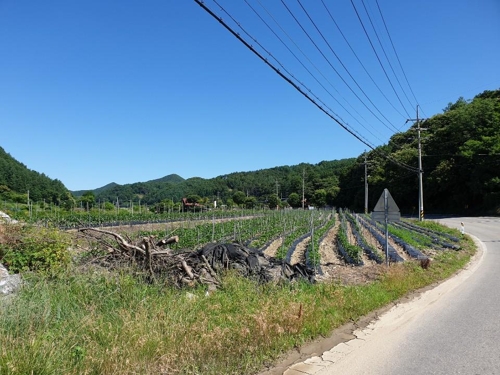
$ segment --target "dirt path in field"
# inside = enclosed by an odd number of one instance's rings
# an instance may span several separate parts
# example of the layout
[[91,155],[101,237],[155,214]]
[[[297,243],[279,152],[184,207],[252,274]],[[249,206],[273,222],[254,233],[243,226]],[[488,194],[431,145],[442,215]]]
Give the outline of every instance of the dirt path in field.
[[[336,242],[336,236],[340,226],[340,222],[337,217],[335,224],[328,232],[320,246],[321,264],[322,275],[317,275],[317,280],[322,281],[333,280],[345,285],[360,284],[364,284],[372,281],[378,278],[384,270],[384,267],[380,266],[363,255],[364,266],[355,266],[347,264],[337,251]],[[356,243],[349,226],[348,237],[353,244]]]
[[[349,242],[352,244],[357,245],[359,246],[358,242],[353,232],[353,225],[348,220],[347,224],[348,228],[348,234]],[[369,258],[365,253],[363,250],[361,253],[361,259],[363,263],[364,267],[370,267],[376,265],[377,265],[377,263]]]
[[300,263],[305,263],[305,254],[308,246],[311,240],[311,237],[307,237],[299,243],[297,245],[291,257],[290,264],[295,265],[293,264]]
[[283,238],[281,237],[280,237],[271,242],[271,243],[268,247],[264,249],[263,253],[267,256],[271,257],[275,257],[277,253],[283,242]]
[[[120,233],[133,233],[139,231],[146,231],[165,230],[170,235],[175,235],[175,230],[179,228],[193,228],[201,224],[209,222],[220,223],[229,221],[240,220],[246,220],[255,218],[255,216],[246,216],[242,217],[241,216],[237,217],[231,217],[219,219],[185,220],[176,221],[160,223],[152,223],[138,224],[126,225],[103,227],[98,227],[101,229],[105,229],[113,231]],[[78,230],[72,229],[68,232],[73,232]]]
[[320,258],[320,264],[322,268],[324,268],[335,265],[344,265],[345,263],[339,256],[337,252],[335,240],[339,227],[340,223],[338,219],[337,219],[334,226],[329,230],[321,243],[319,248]]

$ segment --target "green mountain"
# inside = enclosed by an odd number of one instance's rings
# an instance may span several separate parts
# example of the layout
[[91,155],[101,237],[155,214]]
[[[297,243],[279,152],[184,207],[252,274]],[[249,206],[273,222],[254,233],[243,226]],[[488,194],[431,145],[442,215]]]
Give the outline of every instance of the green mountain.
[[21,163],[15,159],[0,146],[0,199],[22,203],[27,203],[29,193],[29,199],[33,201],[41,201],[57,203],[70,199],[71,195],[62,182],[56,179],[52,179],[44,174],[28,169],[27,166]]
[[[95,196],[103,196],[111,194],[115,194],[120,191],[122,186],[125,186],[125,190],[130,185],[143,184],[141,183],[122,185],[113,182],[96,189],[91,189]],[[147,184],[155,185],[159,183],[171,183],[173,184],[182,182],[186,180],[180,176],[176,174],[171,174],[161,178],[152,180],[145,182]],[[80,197],[90,190],[79,190],[70,192],[76,197]],[[141,194],[139,191],[137,194]]]
[[167,183],[180,183],[186,180],[180,176],[176,174],[171,174],[161,178],[148,181],[150,183],[160,183],[164,182]]
[[116,202],[117,198],[121,202],[140,201],[145,204],[153,205],[164,200],[171,200],[178,203],[183,197],[194,195],[204,198],[208,201],[216,200],[226,202],[238,193],[253,197],[258,201],[264,202],[269,196],[277,194],[279,198],[287,199],[291,193],[301,194],[303,193],[308,202],[323,202],[323,204],[333,204],[333,200],[337,193],[340,176],[348,171],[355,162],[355,159],[343,159],[345,160],[325,161],[313,165],[305,163],[294,166],[283,166],[248,172],[237,172],[209,179],[196,178],[184,179],[176,175],[170,175],[157,180],[121,185],[99,192],[94,191],[96,198],[101,201]]
[[[117,186],[119,186],[120,185],[113,182],[99,188],[93,189],[94,194],[98,194],[106,191]],[[71,191],[72,194],[76,197],[80,197],[84,195],[85,193],[89,191],[90,190],[79,190],[77,191]]]
[[[423,129],[421,140],[423,175],[424,213],[500,214],[500,90],[483,92],[470,100],[460,98],[446,107],[442,113],[421,121],[420,125]],[[116,186],[96,193],[96,197],[102,201],[140,202],[153,205],[166,200],[178,202],[184,197],[195,196],[207,202],[218,200],[219,204],[229,202],[241,203],[248,199],[258,202],[265,202],[277,194],[280,199],[300,204],[303,194],[307,203],[320,206],[329,205],[363,211],[365,200],[365,154],[357,158],[322,162],[314,165],[305,163],[293,166],[283,166],[247,172],[237,172],[209,179],[193,178],[185,180],[174,174],[157,180]],[[417,127],[415,123],[408,131],[394,134],[388,143],[367,153],[368,183],[368,211],[372,209],[385,188],[389,189],[402,212],[418,214],[418,152]]]
[[[500,214],[500,90],[482,92],[471,100],[459,98],[455,103],[451,103],[439,114],[421,122],[421,128],[425,129],[421,133],[424,205],[424,213]],[[402,211],[416,214],[418,210],[418,172],[406,169],[389,160],[387,156],[396,161],[414,167],[418,167],[418,145],[416,124],[408,131],[394,135],[387,144],[368,153],[369,208],[373,208],[384,188],[388,188]],[[352,169],[340,182],[340,191],[337,201],[338,205],[362,211],[364,206],[364,188],[361,183],[364,179],[364,156],[360,156],[357,161],[360,167]]]

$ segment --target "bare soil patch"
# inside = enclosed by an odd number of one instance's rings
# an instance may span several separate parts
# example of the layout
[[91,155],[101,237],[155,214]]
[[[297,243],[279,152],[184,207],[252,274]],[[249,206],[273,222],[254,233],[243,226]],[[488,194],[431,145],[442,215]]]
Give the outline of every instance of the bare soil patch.
[[5,233],[4,225],[0,224],[0,244],[4,244],[6,242]]
[[297,245],[295,250],[292,255],[290,263],[293,265],[299,263],[305,263],[305,254],[308,246],[311,240],[311,237],[307,237],[299,243]]
[[[361,229],[361,233],[364,238],[368,244],[374,247],[378,250],[380,254],[384,254],[385,252],[384,246],[372,235],[370,231],[363,227]],[[404,260],[406,261],[410,259],[409,255],[404,250],[401,246],[396,243],[390,238],[389,239],[389,243]]]
[[271,257],[275,257],[277,253],[283,242],[283,239],[284,238],[280,237],[271,242],[271,244],[264,250],[264,254],[267,256]]
[[[384,271],[384,267],[377,264],[363,255],[364,266],[354,266],[346,263],[337,250],[336,237],[341,222],[337,219],[335,225],[327,233],[320,246],[321,264],[322,275],[317,276],[318,281],[335,281],[345,285],[355,285],[368,283],[377,279]],[[355,239],[352,233],[350,225],[348,227],[348,237],[351,243],[355,243]]]

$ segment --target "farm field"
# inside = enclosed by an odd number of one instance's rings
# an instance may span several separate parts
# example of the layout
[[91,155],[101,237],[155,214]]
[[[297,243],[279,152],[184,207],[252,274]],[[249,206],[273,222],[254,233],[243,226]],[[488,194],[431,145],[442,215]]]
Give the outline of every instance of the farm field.
[[[368,282],[376,279],[385,268],[385,246],[384,227],[379,223],[373,222],[368,215],[360,215],[343,210],[319,211],[299,211],[272,212],[228,218],[205,218],[199,217],[195,220],[170,222],[165,224],[152,224],[140,226],[141,230],[134,232],[138,236],[168,237],[174,235],[179,236],[179,242],[171,248],[181,251],[198,249],[207,243],[220,242],[237,242],[246,246],[256,249],[267,257],[281,259],[292,265],[300,263],[314,269],[317,281],[334,280],[347,284]],[[455,231],[442,228],[437,229],[432,223],[403,221],[389,225],[389,237],[388,254],[390,263],[396,263],[431,259],[439,251],[446,249],[458,249],[459,235]],[[121,228],[132,232],[137,226]]]
[[[383,228],[368,216],[340,210],[240,212],[230,217],[202,214],[181,216],[167,221],[105,227],[102,222],[95,228],[118,233],[132,243],[148,238],[162,239],[177,236],[179,242],[168,244],[169,258],[200,250],[213,243],[236,243],[244,248],[253,249],[263,258],[280,260],[278,265],[302,265],[314,275],[314,284],[308,278],[267,282],[250,277],[242,278],[236,267],[217,268],[217,289],[207,289],[207,285],[194,277],[188,287],[169,282],[155,267],[155,281],[142,277],[141,262],[110,262],[117,257],[111,248],[118,248],[111,236],[97,242],[75,230],[66,231],[72,248],[72,261],[67,269],[57,273],[33,271],[22,271],[26,284],[0,315],[0,373],[20,374],[29,372],[63,374],[97,373],[192,374],[254,374],[272,366],[292,349],[330,334],[333,329],[361,317],[402,297],[408,293],[448,277],[466,264],[475,250],[469,238],[460,236],[458,230],[443,227],[435,223],[405,220],[389,225],[389,266],[385,262]],[[5,227],[1,241],[4,250],[8,237]]]

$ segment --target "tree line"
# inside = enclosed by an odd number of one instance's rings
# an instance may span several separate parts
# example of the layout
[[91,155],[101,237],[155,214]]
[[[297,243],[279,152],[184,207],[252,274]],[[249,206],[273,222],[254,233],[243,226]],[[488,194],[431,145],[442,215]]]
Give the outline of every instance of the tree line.
[[[59,180],[53,180],[42,174],[28,169],[0,148],[0,196],[4,199],[25,202],[28,190],[31,199],[57,203],[67,207],[93,208],[97,203],[108,207],[141,205],[157,211],[179,207],[182,198],[187,198],[189,202],[212,208],[216,201],[218,206],[252,208],[262,206],[274,208],[278,206],[302,207],[311,205],[318,207],[329,206],[346,207],[356,211],[363,211],[365,196],[365,157],[367,162],[369,210],[373,208],[384,188],[388,188],[403,213],[418,213],[418,173],[404,169],[384,156],[389,155],[391,159],[418,168],[418,156],[417,123],[408,130],[393,135],[388,143],[355,158],[320,162],[316,164],[303,163],[295,166],[282,166],[250,172],[236,172],[209,179],[195,178],[186,179],[174,174],[155,180],[122,185],[112,183],[101,188],[90,191],[69,192]],[[444,108],[442,113],[420,122],[421,132],[424,201],[424,210],[430,213],[499,214],[500,205],[500,90],[482,92],[469,101],[462,98]]]
[[[471,100],[460,98],[443,109],[443,113],[434,116],[421,122],[422,134],[422,156],[424,203],[424,210],[429,213],[486,214],[500,214],[500,90],[482,92]],[[384,188],[388,188],[402,211],[409,213],[418,211],[418,173],[406,171],[382,157],[380,151],[387,153],[398,161],[418,167],[418,145],[416,124],[407,131],[393,135],[387,144],[368,153],[369,207],[373,208]],[[356,164],[340,181],[339,205],[362,211],[364,205],[364,188],[361,182],[364,178],[364,155],[359,155]]]
[[14,158],[0,146],[0,199],[12,202],[21,203],[27,203],[29,199],[35,201],[45,201],[48,205],[49,203],[58,204],[63,203],[69,200],[73,202],[74,198],[61,181],[56,179],[52,179],[44,174],[28,169],[25,165]]

